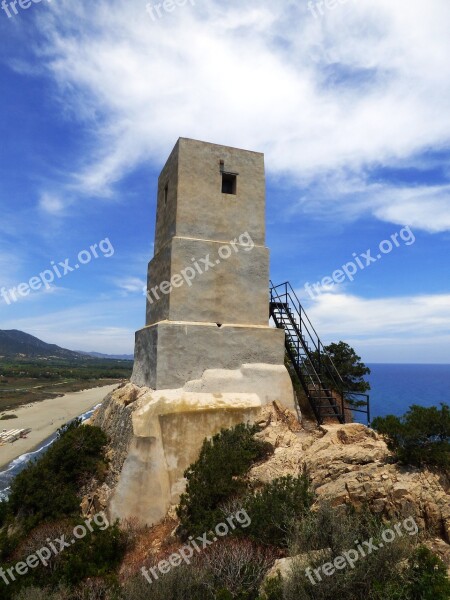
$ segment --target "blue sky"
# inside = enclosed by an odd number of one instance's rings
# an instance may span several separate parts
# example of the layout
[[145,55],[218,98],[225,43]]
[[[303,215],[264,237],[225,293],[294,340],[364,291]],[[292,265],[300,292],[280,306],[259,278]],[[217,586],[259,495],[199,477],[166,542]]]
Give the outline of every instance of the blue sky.
[[[0,287],[13,288],[66,259],[73,265],[79,252],[108,238],[115,252],[108,257],[98,250],[99,257],[14,303],[0,298],[0,329],[20,328],[47,341],[74,349],[126,354],[133,351],[134,331],[144,325],[145,303],[142,293],[148,260],[152,257],[157,176],[178,137],[188,137],[265,152],[267,176],[267,239],[271,252],[271,278],[278,283],[290,279],[325,341],[345,340],[355,347],[366,362],[450,362],[450,37],[450,10],[447,0],[348,0],[331,8],[296,1],[264,2],[195,0],[152,19],[143,1],[42,0],[8,18],[6,10],[0,10],[1,159],[0,164]],[[397,246],[364,269],[311,297],[304,285],[320,281],[370,249],[376,257],[380,243],[403,231]]]

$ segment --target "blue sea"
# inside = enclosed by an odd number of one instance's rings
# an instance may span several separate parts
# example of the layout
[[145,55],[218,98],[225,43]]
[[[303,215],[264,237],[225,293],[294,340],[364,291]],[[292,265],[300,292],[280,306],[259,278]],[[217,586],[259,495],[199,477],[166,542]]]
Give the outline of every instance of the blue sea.
[[368,378],[371,385],[370,395],[371,417],[382,416],[389,414],[400,416],[404,414],[412,404],[416,404],[427,407],[444,403],[450,404],[450,364],[368,364],[372,374]]

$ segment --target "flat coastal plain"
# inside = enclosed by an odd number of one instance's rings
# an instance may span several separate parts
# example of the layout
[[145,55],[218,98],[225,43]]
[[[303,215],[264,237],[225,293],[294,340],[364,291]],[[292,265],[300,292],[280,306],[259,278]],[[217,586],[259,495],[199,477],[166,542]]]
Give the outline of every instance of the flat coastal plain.
[[0,446],[0,471],[4,470],[9,463],[23,454],[30,452],[67,422],[85,413],[101,402],[107,394],[116,388],[119,384],[115,384],[66,394],[60,397],[37,402],[31,405],[21,407],[15,410],[8,411],[8,414],[15,414],[17,418],[0,421],[0,431],[6,430],[31,428],[32,430],[25,439],[20,439],[14,442]]

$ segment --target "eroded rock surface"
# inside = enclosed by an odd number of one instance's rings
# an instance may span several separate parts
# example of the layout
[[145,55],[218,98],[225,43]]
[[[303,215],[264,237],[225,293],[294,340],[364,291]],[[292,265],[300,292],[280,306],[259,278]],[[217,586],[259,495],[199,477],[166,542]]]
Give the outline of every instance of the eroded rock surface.
[[276,446],[275,454],[266,462],[253,468],[249,476],[256,481],[267,482],[285,475],[298,475],[305,467],[319,498],[327,498],[334,506],[352,505],[358,508],[367,504],[371,511],[389,519],[412,515],[422,529],[426,529],[450,544],[450,483],[448,475],[436,470],[407,467],[396,464],[382,437],[363,425],[355,424],[322,426],[314,431],[303,430],[299,433],[291,433],[281,420],[272,420],[258,436]]

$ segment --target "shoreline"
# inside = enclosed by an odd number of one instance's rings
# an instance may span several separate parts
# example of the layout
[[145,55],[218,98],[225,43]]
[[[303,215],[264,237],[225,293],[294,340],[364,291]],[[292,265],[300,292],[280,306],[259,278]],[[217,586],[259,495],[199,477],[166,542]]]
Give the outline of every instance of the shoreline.
[[18,418],[4,421],[0,421],[0,430],[20,429],[29,427],[33,430],[23,439],[0,446],[0,471],[4,471],[12,461],[24,454],[37,450],[41,444],[67,422],[88,411],[101,402],[108,393],[117,388],[120,383],[112,385],[92,388],[76,392],[71,392],[60,397],[44,400],[12,411]]

